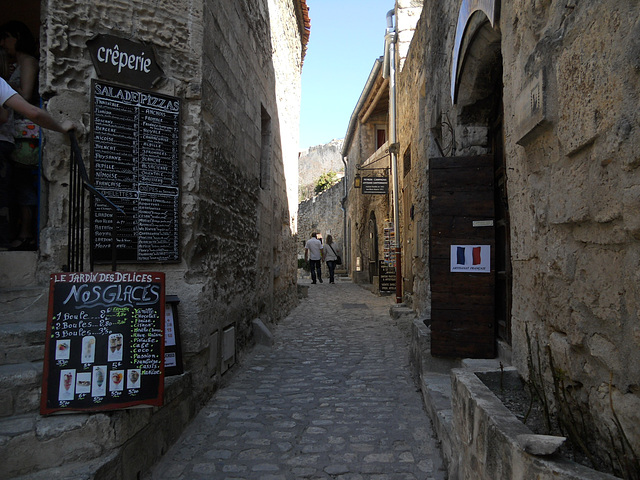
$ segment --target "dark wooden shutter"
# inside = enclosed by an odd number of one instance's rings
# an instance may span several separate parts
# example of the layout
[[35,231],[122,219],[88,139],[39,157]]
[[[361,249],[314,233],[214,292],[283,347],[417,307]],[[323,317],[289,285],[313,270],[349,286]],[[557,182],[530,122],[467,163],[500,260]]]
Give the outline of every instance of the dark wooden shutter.
[[[430,282],[432,295],[431,318],[431,354],[439,356],[478,358],[494,358],[496,350],[496,333],[494,313],[495,263],[495,250],[493,164],[493,156],[434,158],[429,162],[430,216]],[[451,272],[451,249],[452,245],[489,245],[491,256],[491,273]]]

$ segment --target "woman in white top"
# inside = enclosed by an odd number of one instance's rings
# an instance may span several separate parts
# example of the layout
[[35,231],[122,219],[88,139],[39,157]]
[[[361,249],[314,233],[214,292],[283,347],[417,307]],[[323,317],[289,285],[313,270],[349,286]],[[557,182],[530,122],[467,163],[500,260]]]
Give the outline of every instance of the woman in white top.
[[337,259],[339,254],[339,250],[338,246],[334,243],[331,235],[328,235],[326,241],[326,246],[324,249],[325,254],[324,259],[327,265],[329,272],[330,282],[328,283],[334,284],[334,274],[337,263]]
[[[12,111],[17,112],[42,127],[64,133],[74,129],[74,124],[67,120],[61,123],[57,121],[46,111],[29,103],[18,93],[0,76],[0,126],[6,126],[4,129],[0,127],[0,131],[13,130]],[[7,183],[10,164],[10,156],[13,149],[13,138],[12,134],[7,134],[0,139],[0,203],[4,205],[8,200],[8,191],[9,187]],[[9,243],[9,219],[3,215],[0,219],[0,227],[3,233],[0,237],[0,249],[18,249]]]
[[[8,84],[4,79],[0,78],[0,106],[11,109],[23,115],[42,127],[62,133],[66,133],[75,128],[74,124],[70,121],[66,120],[61,123],[57,121],[46,111],[29,103],[14,90]],[[5,123],[4,122],[0,119],[0,123]]]

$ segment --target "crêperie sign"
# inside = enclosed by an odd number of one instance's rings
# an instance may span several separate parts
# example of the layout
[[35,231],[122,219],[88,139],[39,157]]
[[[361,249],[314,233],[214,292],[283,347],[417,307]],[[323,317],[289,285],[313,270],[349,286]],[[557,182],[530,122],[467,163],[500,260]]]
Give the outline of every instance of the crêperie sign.
[[156,59],[154,50],[150,45],[107,34],[99,34],[86,42],[97,74],[100,79],[126,84],[142,88],[153,88],[164,75]]
[[164,354],[165,284],[164,273],[150,272],[90,272],[86,273],[57,273],[51,275],[41,403],[40,413],[47,414],[58,412],[111,410],[142,405],[160,406],[163,402],[164,378]]

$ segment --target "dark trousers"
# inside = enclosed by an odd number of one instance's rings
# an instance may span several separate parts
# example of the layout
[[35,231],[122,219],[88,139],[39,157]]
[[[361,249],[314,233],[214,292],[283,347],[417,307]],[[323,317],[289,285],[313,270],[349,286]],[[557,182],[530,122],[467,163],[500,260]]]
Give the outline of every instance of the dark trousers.
[[329,272],[329,277],[330,283],[334,283],[334,274],[336,266],[336,261],[332,260],[330,260],[326,262]]
[[321,260],[309,260],[311,274],[312,282],[315,283],[316,281],[316,270],[317,272],[317,279],[322,282],[321,273]]
[[11,191],[12,186],[11,153],[14,148],[14,144],[9,142],[0,141],[0,247],[8,247],[11,239],[12,239],[10,234],[11,228],[9,212],[12,207]]

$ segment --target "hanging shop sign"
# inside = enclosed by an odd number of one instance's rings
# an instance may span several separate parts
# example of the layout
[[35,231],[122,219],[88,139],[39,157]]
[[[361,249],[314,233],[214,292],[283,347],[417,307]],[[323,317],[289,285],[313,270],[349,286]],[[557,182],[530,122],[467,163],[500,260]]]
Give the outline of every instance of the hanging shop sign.
[[389,176],[363,176],[362,179],[362,194],[388,194],[389,188]]
[[122,83],[142,88],[153,88],[164,74],[157,61],[154,50],[150,45],[107,34],[99,34],[86,42],[97,74],[100,79]]
[[450,272],[475,273],[491,273],[490,260],[490,245],[451,245],[450,264]]
[[[94,80],[92,84],[92,149],[94,186],[115,204],[123,209],[126,215],[117,219],[116,251],[117,261],[144,262],[179,262],[179,201],[180,99],[150,92]],[[114,212],[98,199],[94,199],[92,222],[92,253],[95,263],[110,262]]]
[[161,406],[163,402],[164,378],[165,273],[147,272],[90,272],[86,273],[57,273],[51,275],[41,403],[40,413],[47,414],[56,412],[112,410],[142,405]]

